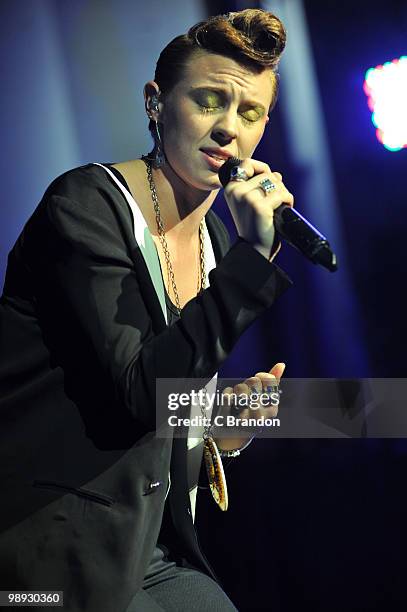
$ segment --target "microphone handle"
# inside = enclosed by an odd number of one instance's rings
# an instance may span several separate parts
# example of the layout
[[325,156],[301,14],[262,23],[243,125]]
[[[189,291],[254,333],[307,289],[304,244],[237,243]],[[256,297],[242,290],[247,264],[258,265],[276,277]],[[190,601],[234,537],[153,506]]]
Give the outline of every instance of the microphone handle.
[[[337,271],[337,259],[335,253],[333,253],[327,240],[315,227],[296,210],[285,204],[281,204],[274,212],[274,226],[278,235],[292,246],[298,250],[315,264],[319,264],[331,271]],[[230,157],[221,167],[218,173],[221,184],[226,187],[231,177],[231,171],[233,167],[239,166],[242,160],[235,157]]]
[[275,229],[279,236],[292,246],[298,250],[315,264],[319,264],[331,271],[337,271],[337,264],[336,255],[332,251],[326,237],[322,234],[306,219],[296,210],[285,204],[281,204],[274,212],[274,223]]

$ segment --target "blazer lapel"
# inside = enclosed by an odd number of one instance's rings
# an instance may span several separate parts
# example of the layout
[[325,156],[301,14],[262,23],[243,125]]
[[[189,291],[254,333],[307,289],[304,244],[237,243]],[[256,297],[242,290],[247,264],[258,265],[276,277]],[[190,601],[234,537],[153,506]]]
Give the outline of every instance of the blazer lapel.
[[98,165],[105,169],[122,192],[132,212],[134,236],[144,259],[165,319],[166,324],[168,323],[164,289],[159,259],[155,245],[145,220],[140,210],[131,194],[121,182],[116,177],[110,169],[96,161],[94,165]]
[[[158,254],[153,240],[144,217],[141,212],[132,195],[129,191],[107,166],[97,162],[93,163],[103,168],[109,175],[122,193],[128,204],[132,214],[133,224],[133,230],[135,238],[143,257],[166,323],[168,324],[165,294],[161,270]],[[207,277],[209,273],[224,256],[229,246],[222,238],[219,230],[215,221],[217,217],[210,209],[204,219],[204,238],[205,266]]]
[[[187,458],[188,446],[192,448],[202,442],[202,438],[188,438],[187,428],[183,426],[182,437],[173,438],[171,461],[171,485],[169,493],[169,500],[174,524],[177,530],[185,535],[190,547],[195,550],[198,556],[202,555],[194,528],[190,504],[187,471]],[[146,222],[137,204],[129,191],[113,173],[110,169],[103,165],[95,162],[95,164],[104,168],[125,197],[132,213],[134,235],[143,257],[166,323],[168,325],[167,312],[164,287],[158,253]],[[206,279],[206,286],[209,286],[209,273],[224,256],[229,247],[225,234],[221,229],[215,214],[210,209],[204,219],[204,248]],[[217,372],[206,385],[206,389],[212,393],[216,391]],[[206,568],[216,579],[210,566],[206,563]]]

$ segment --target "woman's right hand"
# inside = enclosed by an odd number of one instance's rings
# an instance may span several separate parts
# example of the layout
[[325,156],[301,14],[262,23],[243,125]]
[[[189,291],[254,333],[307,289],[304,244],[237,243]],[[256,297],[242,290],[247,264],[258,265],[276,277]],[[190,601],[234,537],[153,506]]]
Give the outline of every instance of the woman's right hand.
[[[275,230],[273,222],[274,210],[284,203],[292,207],[294,206],[294,198],[284,185],[281,174],[277,172],[272,172],[270,168],[266,163],[246,157],[239,166],[244,169],[249,177],[247,181],[229,181],[224,190],[224,195],[230,210],[239,236],[251,243],[251,245],[269,260],[275,236]],[[266,194],[259,183],[266,178],[276,185],[275,189]]]

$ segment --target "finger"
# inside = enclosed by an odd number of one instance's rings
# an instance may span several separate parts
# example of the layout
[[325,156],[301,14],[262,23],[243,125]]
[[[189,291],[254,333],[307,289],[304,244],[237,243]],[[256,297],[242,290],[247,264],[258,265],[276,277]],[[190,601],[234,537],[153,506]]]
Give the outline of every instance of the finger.
[[242,161],[242,162],[239,166],[245,170],[248,176],[248,180],[258,176],[261,174],[265,174],[269,178],[276,184],[283,184],[282,178],[282,174],[276,171],[273,171],[268,164],[255,160],[251,159],[247,159]]
[[[254,176],[260,173],[265,172],[271,173],[267,164],[250,158],[247,158],[240,161],[239,168],[245,171],[249,180]],[[236,189],[247,181],[238,181],[231,179],[224,188],[226,193],[232,189]]]
[[280,186],[281,191],[284,195],[284,203],[293,208],[294,206],[294,197],[292,193],[287,189],[283,183],[281,183]]
[[267,372],[263,371],[260,371],[255,374],[255,377],[260,379],[262,382],[262,383],[264,387],[264,382],[270,380],[275,380],[276,377],[275,376],[271,371]]
[[[272,171],[270,167],[267,163],[251,158],[245,158],[240,161],[239,166],[241,168],[245,171],[248,177],[248,180],[260,174],[265,174],[271,178],[275,183],[282,183],[282,174],[276,171]],[[243,181],[235,181],[232,180],[227,184],[239,182],[245,182]]]
[[234,392],[233,388],[229,386],[230,387],[225,387],[222,392],[222,403],[226,405],[226,406],[230,406],[234,404],[235,398]]
[[244,158],[239,165],[241,167],[245,170],[250,178],[261,173],[271,174],[272,172],[269,165],[267,163],[251,158]]
[[[243,382],[244,387],[237,385],[238,388],[237,391],[244,392],[250,397],[250,400],[247,406],[253,409],[260,407],[259,400],[259,396],[263,391],[263,387],[261,379],[254,376],[245,379],[244,384]],[[245,390],[247,386],[247,391]]]
[[252,377],[246,378],[244,382],[249,388],[251,393],[261,393],[262,391],[262,383],[261,379],[255,376]]
[[[280,196],[278,205],[285,203],[292,207],[294,200],[293,196],[287,189],[282,181],[282,175],[278,172],[273,172],[268,164],[251,158],[247,158],[240,161],[239,167],[245,170],[248,177],[247,181],[229,181],[225,188],[226,194],[232,191],[236,194],[242,195],[251,191],[255,186],[258,187],[260,181],[266,178],[272,181],[278,190]],[[262,195],[265,195],[262,189]]]
[[286,365],[285,363],[281,362],[278,363],[272,367],[269,373],[274,375],[277,379],[280,379],[283,375]]
[[275,418],[278,414],[279,410],[279,406],[277,402],[277,404],[274,404],[274,403],[267,408],[267,409],[269,417]]
[[251,392],[248,386],[244,383],[239,383],[234,386],[233,390],[236,395],[236,408],[239,412],[248,408],[249,400],[244,398],[248,398]]
[[278,385],[278,380],[277,380],[275,375],[270,372],[258,372],[255,376],[260,378],[262,382],[262,386],[264,391],[268,393],[271,393],[275,391],[275,389]]
[[[235,183],[237,185],[235,193],[245,197],[246,201],[250,202],[254,205],[256,204],[270,208],[275,209],[283,203],[293,207],[294,203],[294,196],[290,193],[282,182],[274,181],[272,179],[273,177],[268,173],[264,172],[254,176],[248,180],[243,182]],[[270,180],[276,187],[267,193],[266,193],[260,183],[266,179]]]
[[238,383],[238,384],[234,386],[234,393],[235,391],[236,395],[240,395],[249,396],[251,393],[251,391],[247,384],[243,383]]
[[[240,161],[239,166],[241,169],[245,170],[249,180],[253,177],[263,173],[269,176],[272,174],[270,167],[264,162],[250,158],[245,158]],[[238,181],[230,180],[225,187],[225,191],[226,193],[232,189],[238,189],[243,184],[248,181]],[[279,178],[276,175],[275,180],[279,182]]]

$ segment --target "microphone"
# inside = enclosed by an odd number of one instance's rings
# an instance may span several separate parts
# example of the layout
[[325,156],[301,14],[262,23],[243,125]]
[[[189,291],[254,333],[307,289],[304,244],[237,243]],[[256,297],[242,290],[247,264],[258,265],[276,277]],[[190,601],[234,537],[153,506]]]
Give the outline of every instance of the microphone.
[[[274,210],[274,223],[275,229],[279,236],[292,246],[298,250],[306,257],[315,264],[319,264],[332,272],[337,271],[337,259],[335,254],[331,249],[326,237],[321,234],[315,227],[296,210],[285,204],[281,204],[278,208]],[[218,173],[221,184],[225,187],[229,183],[232,168],[240,165],[242,161],[235,157],[230,157],[221,167]]]

